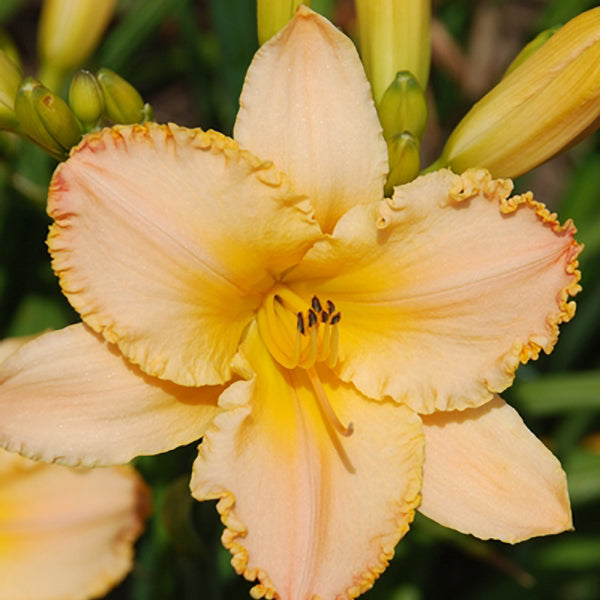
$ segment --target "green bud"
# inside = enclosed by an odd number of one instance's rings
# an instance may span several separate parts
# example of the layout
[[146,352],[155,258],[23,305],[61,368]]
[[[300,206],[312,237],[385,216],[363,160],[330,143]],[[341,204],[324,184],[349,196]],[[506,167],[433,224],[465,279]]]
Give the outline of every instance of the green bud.
[[74,114],[84,125],[89,130],[95,126],[104,112],[104,98],[101,86],[94,75],[88,71],[84,70],[79,70],[74,76],[71,82],[69,93],[69,104]]
[[398,73],[383,95],[378,107],[378,111],[380,120],[386,140],[398,135],[405,131],[410,132],[416,139],[421,140],[427,121],[428,111],[425,95],[416,78],[409,71],[403,71]]
[[109,69],[103,68],[98,71],[96,76],[103,92],[105,107],[105,114],[108,119],[116,124],[129,124],[143,122],[145,115],[144,102],[141,96],[135,88],[124,79]]
[[13,40],[6,32],[0,30],[0,50],[4,52],[9,59],[20,69],[22,69],[22,64],[20,56],[18,49]]
[[503,77],[505,77],[519,66],[550,39],[561,27],[561,25],[557,25],[541,32],[531,41],[523,47],[523,48],[511,63],[505,72]]
[[77,144],[81,138],[82,134],[81,126],[68,106],[63,100],[33,78],[27,77],[21,84],[18,90],[15,101],[15,111],[18,121],[29,138],[50,154],[61,160],[66,157],[70,148]]
[[22,79],[22,74],[18,66],[10,59],[6,53],[0,50],[0,129],[4,129],[14,131],[18,126],[18,122],[14,110],[15,97],[20,83]]
[[387,140],[390,170],[385,187],[385,195],[388,196],[392,195],[394,187],[411,181],[418,175],[420,167],[420,155],[419,157],[420,143],[410,132],[403,132]]
[[263,44],[285,27],[294,15],[299,5],[303,4],[309,7],[311,6],[310,0],[257,0],[257,23],[259,44]]

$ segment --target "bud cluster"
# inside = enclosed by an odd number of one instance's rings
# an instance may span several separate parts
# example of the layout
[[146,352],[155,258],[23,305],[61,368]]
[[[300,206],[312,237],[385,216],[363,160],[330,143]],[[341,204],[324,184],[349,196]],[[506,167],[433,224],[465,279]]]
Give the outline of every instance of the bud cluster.
[[67,156],[71,147],[78,143],[83,134],[108,124],[128,124],[151,120],[152,114],[150,106],[144,102],[138,91],[124,79],[109,69],[100,69],[96,75],[84,70],[78,71],[72,78],[67,102],[33,77],[23,77],[19,68],[0,49],[0,129],[11,131],[27,137],[60,161]]
[[39,28],[39,49],[40,68],[37,78],[23,76],[16,51],[0,39],[0,129],[18,134],[31,140],[59,161],[65,159],[73,146],[77,144],[84,134],[107,124],[132,124],[152,119],[152,111],[132,85],[111,70],[102,68],[95,75],[82,69],[72,76],[67,102],[55,92],[62,89],[69,75],[85,61],[96,47],[113,13],[114,0],[99,3],[89,0],[74,2],[67,0],[44,0]]

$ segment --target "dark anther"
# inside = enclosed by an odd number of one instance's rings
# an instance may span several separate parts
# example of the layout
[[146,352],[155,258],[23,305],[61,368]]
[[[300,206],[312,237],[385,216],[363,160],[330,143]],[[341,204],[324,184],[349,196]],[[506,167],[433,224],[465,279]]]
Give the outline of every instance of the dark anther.
[[316,295],[312,297],[311,304],[312,308],[316,313],[320,313],[322,311],[322,307],[320,302],[317,296]]
[[310,327],[314,326],[317,322],[317,316],[315,312],[311,309],[309,309],[308,314],[308,326]]
[[277,294],[274,295],[274,300],[281,304],[283,304],[281,297]]
[[337,324],[340,321],[341,317],[341,313],[337,312],[339,313],[334,314],[331,318],[330,324],[333,325]]
[[322,311],[320,317],[321,315],[321,321],[326,324],[329,318],[329,314],[325,311]]
[[297,315],[297,329],[303,336],[305,333],[305,326],[302,312],[298,312]]
[[329,316],[333,314],[335,310],[335,306],[333,302],[331,300],[327,300],[327,304]]

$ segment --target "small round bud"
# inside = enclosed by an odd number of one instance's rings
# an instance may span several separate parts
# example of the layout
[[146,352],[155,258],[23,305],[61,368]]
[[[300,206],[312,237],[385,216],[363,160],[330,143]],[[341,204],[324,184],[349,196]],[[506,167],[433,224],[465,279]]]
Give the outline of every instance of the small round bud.
[[103,92],[105,107],[104,111],[107,118],[115,124],[129,124],[143,122],[145,115],[144,106],[144,102],[141,96],[135,88],[124,79],[109,69],[103,68],[98,71],[96,76]]
[[104,111],[104,98],[102,89],[95,76],[87,70],[81,70],[74,74],[69,91],[69,104],[76,117],[89,129],[95,126],[102,115]]

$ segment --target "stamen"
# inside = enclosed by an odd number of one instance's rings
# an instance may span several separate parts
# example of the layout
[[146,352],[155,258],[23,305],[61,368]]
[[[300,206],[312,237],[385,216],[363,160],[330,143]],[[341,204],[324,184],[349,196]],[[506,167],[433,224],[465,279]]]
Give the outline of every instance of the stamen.
[[318,362],[324,362],[330,366],[334,366],[337,360],[339,334],[337,330],[341,315],[331,300],[321,301],[315,294],[309,302],[285,287],[281,285],[267,298],[257,315],[258,326],[265,342],[275,360],[288,369],[300,368],[310,369]]
[[322,311],[322,307],[320,302],[317,296],[316,295],[312,297],[311,304],[312,308],[316,313],[320,313]]
[[303,335],[305,335],[305,327],[304,320],[302,312],[298,312],[297,315],[297,330]]
[[331,340],[329,345],[330,351],[327,361],[328,366],[334,367],[337,362],[338,356],[339,337],[339,333],[337,325],[333,324],[333,326],[327,329],[331,329]]
[[[317,359],[318,355],[319,346],[318,341],[318,330],[314,327],[310,327],[310,350],[308,358],[306,365],[302,365],[306,368],[313,367]],[[310,317],[309,320],[310,323]]]
[[304,335],[304,332],[297,331],[295,340],[294,345],[294,349],[291,364],[294,366],[290,368],[295,368],[299,363],[301,354],[302,346],[302,335]]
[[317,401],[328,421],[339,434],[344,437],[348,437],[352,435],[354,431],[354,427],[353,422],[349,422],[347,426],[344,426],[336,414],[328,399],[319,377],[314,368],[306,369],[314,391]]

